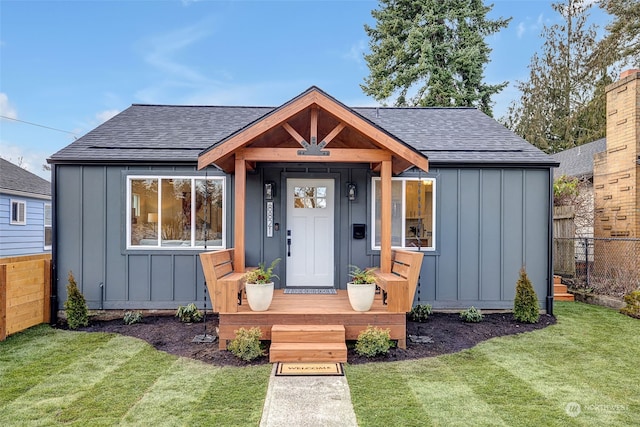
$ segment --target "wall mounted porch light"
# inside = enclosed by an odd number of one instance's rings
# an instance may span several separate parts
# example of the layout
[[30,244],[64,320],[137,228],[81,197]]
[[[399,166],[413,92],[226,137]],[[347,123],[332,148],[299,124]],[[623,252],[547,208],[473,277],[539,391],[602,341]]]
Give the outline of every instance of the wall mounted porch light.
[[346,197],[347,197],[349,201],[355,201],[357,196],[357,187],[355,183],[351,183],[350,182],[346,183]]
[[264,185],[264,196],[265,200],[269,201],[273,200],[276,194],[276,186],[275,182],[271,181],[267,181]]

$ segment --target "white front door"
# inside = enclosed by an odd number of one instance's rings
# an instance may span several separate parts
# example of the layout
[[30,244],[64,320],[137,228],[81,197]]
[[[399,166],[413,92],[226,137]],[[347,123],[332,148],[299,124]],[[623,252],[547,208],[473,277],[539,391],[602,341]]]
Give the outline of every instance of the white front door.
[[334,285],[334,179],[287,179],[287,184],[286,277],[286,286],[330,287]]

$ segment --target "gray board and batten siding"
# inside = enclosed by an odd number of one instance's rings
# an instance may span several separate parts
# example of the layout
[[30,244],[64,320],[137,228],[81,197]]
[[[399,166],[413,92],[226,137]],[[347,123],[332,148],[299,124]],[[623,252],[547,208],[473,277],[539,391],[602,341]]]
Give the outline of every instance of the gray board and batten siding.
[[[511,308],[519,269],[524,264],[538,294],[541,308],[549,309],[550,269],[550,198],[553,160],[475,109],[422,109],[364,108],[352,110],[428,155],[432,169],[422,177],[436,178],[436,250],[425,252],[416,302],[432,304],[436,308]],[[204,298],[204,279],[197,250],[131,250],[126,247],[126,175],[136,174],[205,176],[205,171],[196,171],[197,155],[216,141],[259,118],[272,108],[143,106],[135,105],[52,156],[54,196],[54,257],[59,309],[66,299],[67,273],[72,270],[91,309],[172,309],[195,301],[202,307]],[[257,171],[247,174],[246,237],[252,241],[246,248],[247,265],[285,256],[283,187],[286,177],[332,177],[336,183],[335,287],[346,288],[348,265],[374,266],[380,264],[377,252],[370,249],[372,172],[363,164],[288,163],[284,164],[258,164]],[[263,185],[267,181],[276,182],[278,189],[274,203],[274,220],[282,225],[273,237],[266,237]],[[226,177],[226,247],[233,247],[233,175]],[[351,224],[366,223],[367,239],[352,239]],[[344,193],[346,182],[357,183],[358,198],[350,203]],[[208,176],[225,174],[210,166]],[[276,273],[284,278],[284,263],[280,263]],[[402,176],[418,176],[417,172],[407,171]]]

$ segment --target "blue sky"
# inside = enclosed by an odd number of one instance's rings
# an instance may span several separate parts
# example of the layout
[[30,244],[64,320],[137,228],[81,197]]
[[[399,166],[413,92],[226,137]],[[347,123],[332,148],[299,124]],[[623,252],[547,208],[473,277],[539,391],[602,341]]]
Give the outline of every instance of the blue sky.
[[[363,24],[375,25],[369,11],[378,7],[377,1],[362,0],[342,1],[224,1],[199,0],[59,1],[0,0],[0,114],[15,120],[0,118],[0,156],[16,163],[20,157],[27,169],[49,180],[49,173],[40,169],[46,158],[133,103],[212,105],[257,105],[278,106],[314,84],[349,106],[377,105],[374,100],[364,95],[360,87],[368,73],[363,54],[367,51],[368,41]],[[494,116],[501,117],[511,101],[518,98],[515,81],[527,79],[529,59],[541,46],[540,32],[543,25],[561,20],[546,0],[504,0],[495,2],[491,17],[514,17],[509,27],[487,39],[493,50],[485,75],[487,83],[510,82],[510,86],[494,98]],[[597,8],[591,8],[593,22],[605,24],[608,18]]]

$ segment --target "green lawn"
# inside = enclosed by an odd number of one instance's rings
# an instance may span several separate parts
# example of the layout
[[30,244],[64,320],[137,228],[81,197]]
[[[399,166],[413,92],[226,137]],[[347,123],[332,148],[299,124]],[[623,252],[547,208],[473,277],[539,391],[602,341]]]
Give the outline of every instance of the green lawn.
[[145,425],[247,425],[255,426],[259,423],[271,367],[221,368],[160,352],[141,340],[112,334],[59,331],[43,325],[10,337],[0,344],[0,426],[69,424],[78,426]]
[[[536,332],[490,340],[471,349],[450,355],[414,361],[349,365],[346,370],[356,414],[361,426],[555,426],[637,426],[640,410],[640,321],[619,314],[614,310],[577,303],[556,303],[557,325]],[[43,325],[12,336],[0,344],[0,426],[65,425],[258,425],[265,396],[271,367],[221,368],[159,352],[143,341],[119,335],[60,331]]]
[[540,331],[490,340],[471,349],[450,355],[416,361],[349,365],[346,370],[357,418],[361,426],[484,426],[625,426],[638,425],[640,418],[640,321],[620,314],[610,309],[578,303],[556,303],[557,324]]

